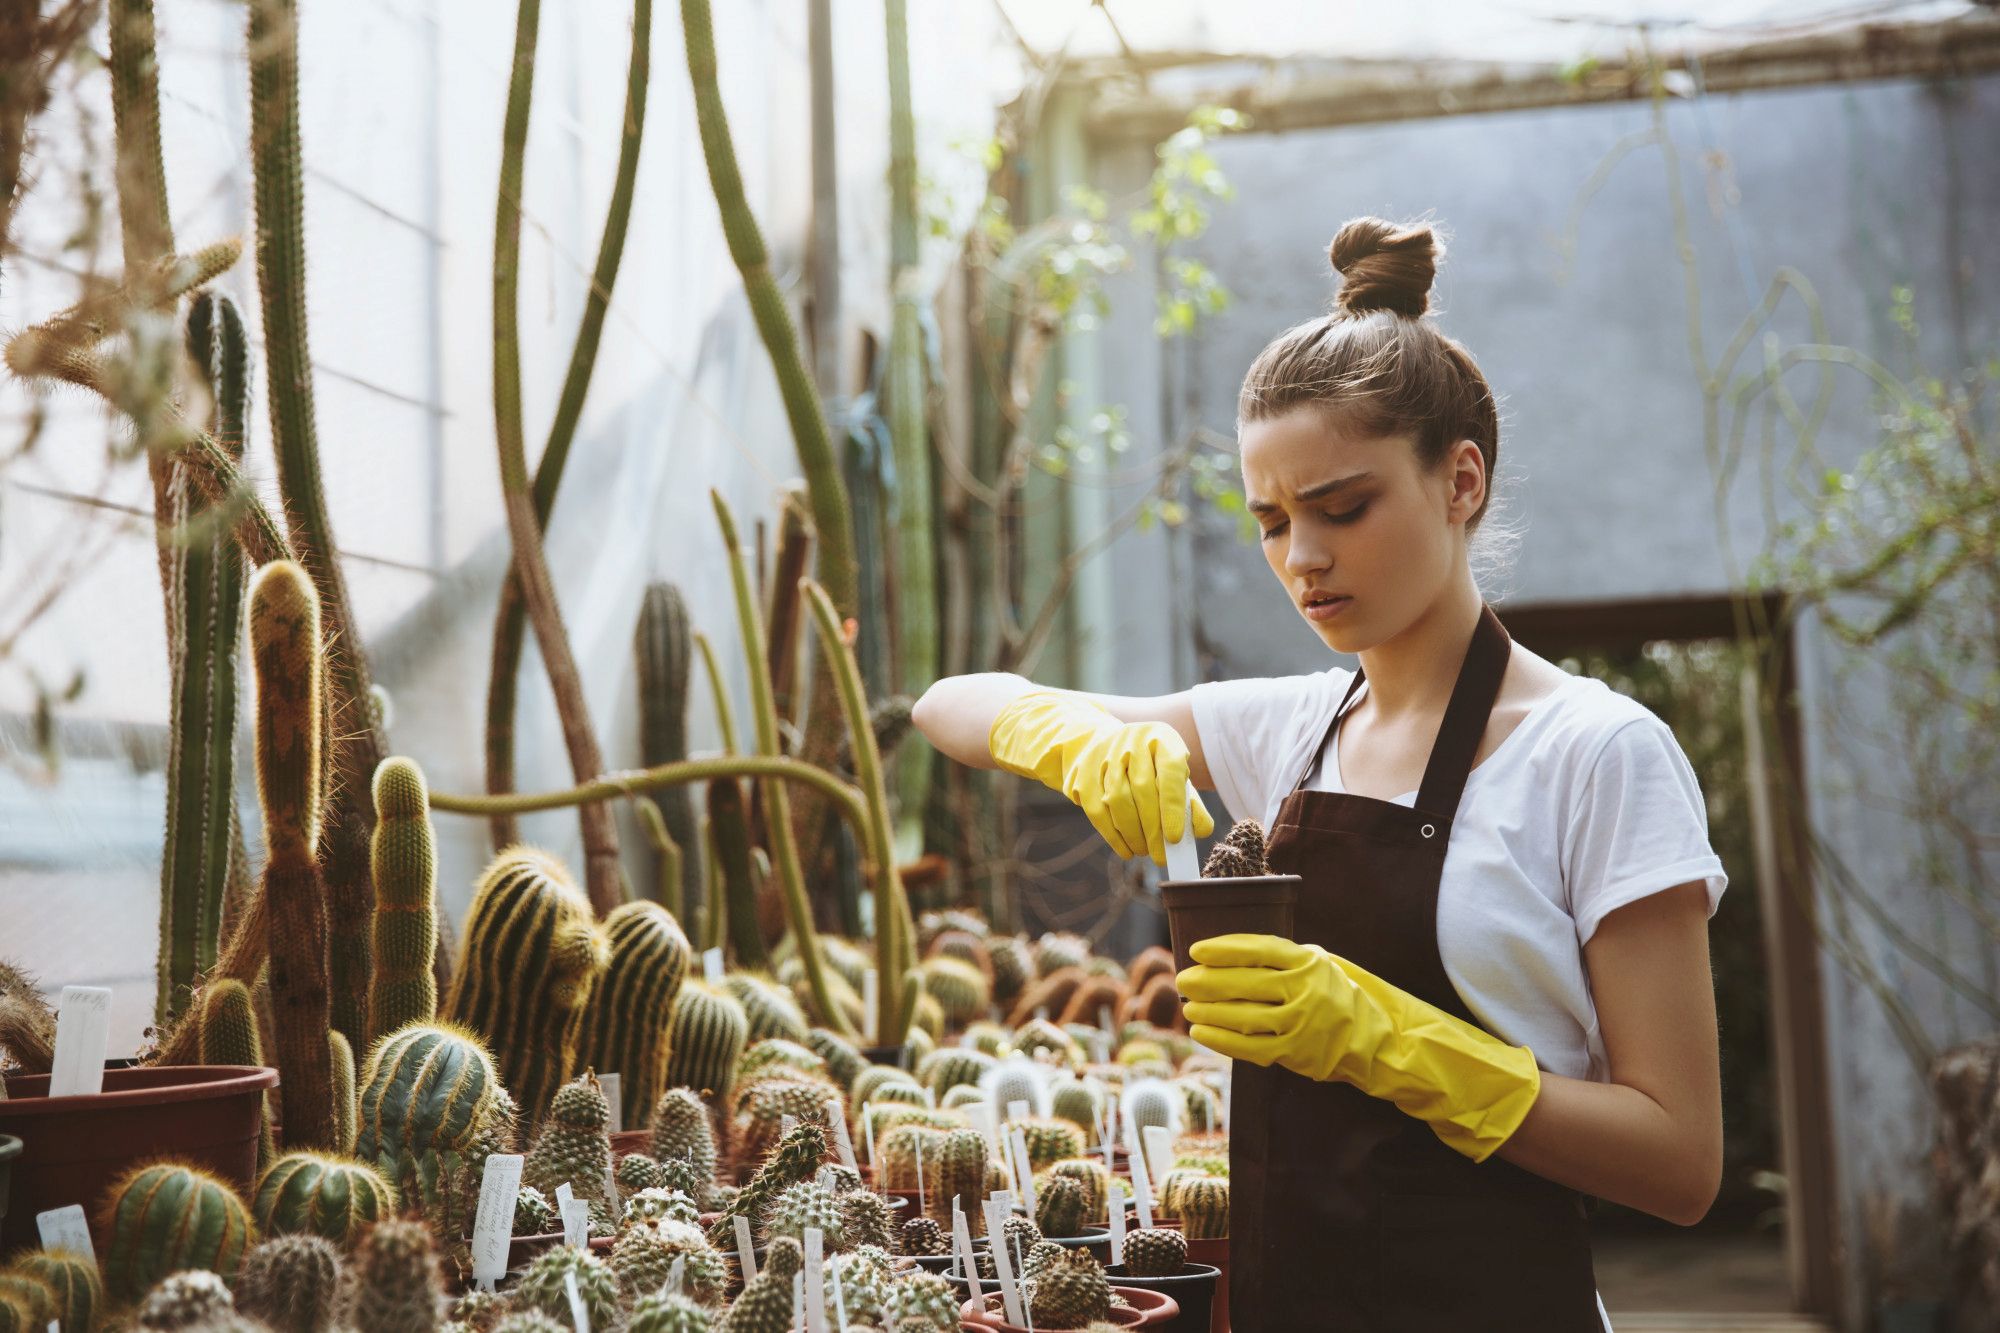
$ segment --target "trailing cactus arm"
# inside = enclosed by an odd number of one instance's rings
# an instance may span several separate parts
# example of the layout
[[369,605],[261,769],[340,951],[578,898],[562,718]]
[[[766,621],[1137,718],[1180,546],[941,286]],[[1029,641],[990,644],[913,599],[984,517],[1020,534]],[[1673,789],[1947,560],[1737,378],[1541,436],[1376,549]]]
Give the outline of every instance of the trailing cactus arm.
[[692,637],[703,662],[705,673],[710,683],[716,712],[723,754],[736,755],[737,747],[733,716],[724,682],[719,670],[711,642],[704,633],[696,631]]
[[520,814],[630,798],[636,794],[721,777],[780,779],[810,788],[831,801],[837,811],[865,840],[868,816],[865,802],[857,789],[827,771],[791,756],[740,755],[707,757],[644,769],[613,772],[573,787],[537,793],[472,796],[430,791],[428,800],[432,810],[486,818],[495,813]]
[[[578,669],[564,628],[542,542],[525,455],[518,318],[521,199],[540,0],[521,0],[505,121],[496,213],[493,268],[493,387],[497,446],[507,525],[514,554],[513,571],[547,671],[573,773],[578,782],[588,782],[605,768],[591,724]],[[579,807],[587,891],[596,913],[604,916],[625,900],[613,811],[599,802]]]
[[369,869],[369,839],[373,821],[369,783],[386,750],[369,708],[370,672],[340,565],[319,465],[307,316],[303,165],[300,139],[297,0],[249,0],[247,27],[250,123],[259,290],[262,305],[269,406],[279,486],[298,558],[313,582],[329,644],[326,732],[329,810],[320,855],[328,891],[330,987],[333,1023],[358,1051],[366,1047],[373,895]]
[[[834,1004],[794,842],[789,802],[784,786],[770,781],[763,786],[770,848],[779,877],[788,923],[806,970],[808,983],[821,1014],[841,1036],[855,1036],[842,1010]],[[711,499],[721,527],[731,571],[747,669],[749,673],[759,752],[768,757],[780,757],[780,746],[766,650],[754,598],[732,513],[719,492],[711,490]]]
[[[621,263],[632,209],[649,83],[652,0],[634,0],[631,51],[619,156],[596,262],[554,418],[534,477],[533,498],[537,526],[545,532],[588,389],[610,300]],[[486,753],[488,791],[498,794],[513,790],[514,782],[514,717],[518,696],[519,670],[526,626],[526,610],[517,576],[511,569],[503,585],[495,630],[487,704]],[[492,837],[496,850],[519,839],[510,818],[495,817]]]

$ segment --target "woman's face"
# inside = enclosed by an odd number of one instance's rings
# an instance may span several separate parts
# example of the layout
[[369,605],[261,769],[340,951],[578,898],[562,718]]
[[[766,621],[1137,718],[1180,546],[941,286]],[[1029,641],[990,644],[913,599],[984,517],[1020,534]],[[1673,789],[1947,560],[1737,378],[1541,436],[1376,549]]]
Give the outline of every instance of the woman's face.
[[1438,471],[1420,472],[1412,439],[1406,435],[1358,436],[1336,428],[1331,417],[1319,408],[1304,407],[1241,427],[1239,445],[1246,501],[1260,528],[1263,554],[1299,613],[1335,652],[1358,653],[1394,637],[1429,608],[1464,562],[1464,525],[1484,496],[1484,466],[1476,443],[1461,440]]

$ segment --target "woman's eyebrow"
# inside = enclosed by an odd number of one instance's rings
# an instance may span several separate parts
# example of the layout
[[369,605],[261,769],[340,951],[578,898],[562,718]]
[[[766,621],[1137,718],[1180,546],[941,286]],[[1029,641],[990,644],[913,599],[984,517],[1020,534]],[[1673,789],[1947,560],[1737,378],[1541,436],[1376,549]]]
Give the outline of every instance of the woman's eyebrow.
[[[1294,493],[1294,501],[1302,503],[1309,503],[1373,478],[1373,472],[1364,471],[1318,483]],[[1262,514],[1274,511],[1279,507],[1272,501],[1252,498],[1246,501],[1246,509],[1253,514]]]

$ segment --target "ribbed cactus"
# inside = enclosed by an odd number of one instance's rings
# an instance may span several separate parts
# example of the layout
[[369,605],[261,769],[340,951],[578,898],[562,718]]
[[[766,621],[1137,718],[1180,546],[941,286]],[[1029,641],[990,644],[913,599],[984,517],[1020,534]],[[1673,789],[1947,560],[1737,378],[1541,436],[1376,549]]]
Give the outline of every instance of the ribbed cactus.
[[1088,1138],[1095,1140],[1099,1134],[1101,1115],[1105,1108],[1105,1099],[1102,1088],[1094,1079],[1069,1077],[1056,1079],[1050,1086],[1049,1115],[1068,1121],[1084,1130]]
[[611,1166],[611,1150],[608,1135],[608,1107],[599,1082],[588,1070],[559,1089],[524,1164],[522,1181],[553,1198],[561,1184],[569,1183],[576,1198],[586,1200],[608,1220],[616,1217],[616,1201],[607,1196],[606,1178]]
[[925,960],[920,966],[926,993],[939,1003],[947,1028],[960,1029],[985,1014],[991,1002],[991,985],[986,976],[970,963],[958,958],[939,956]]
[[[902,1125],[878,1135],[876,1142],[879,1159],[877,1163],[878,1182],[884,1189],[913,1190],[919,1187],[919,1162],[929,1160],[926,1155],[947,1131],[921,1125]],[[928,1186],[932,1183],[926,1179],[924,1183]]]
[[357,1114],[357,1071],[353,1051],[346,1038],[338,1029],[327,1032],[335,1140],[333,1146],[338,1153],[352,1153],[356,1138]]
[[1205,1175],[1188,1181],[1177,1190],[1175,1196],[1176,1211],[1182,1220],[1184,1233],[1190,1240],[1226,1238],[1230,1234],[1229,1219],[1230,1184],[1227,1179]]
[[10,1333],[17,1328],[24,1333],[38,1333],[56,1318],[57,1296],[54,1288],[44,1280],[10,1269],[0,1271],[0,1333]]
[[747,1083],[768,1072],[792,1072],[809,1074],[817,1078],[827,1076],[826,1062],[814,1051],[802,1044],[780,1037],[767,1037],[751,1042],[738,1064],[738,1082]]
[[617,1329],[621,1315],[618,1281],[611,1268],[588,1251],[561,1245],[544,1253],[531,1262],[514,1287],[517,1308],[541,1313],[569,1325],[571,1315],[566,1280],[573,1276],[593,1329]]
[[1049,1117],[1038,1117],[1013,1123],[1021,1132],[1029,1155],[1032,1169],[1039,1171],[1062,1159],[1082,1157],[1086,1146],[1085,1137],[1081,1128],[1066,1120]]
[[255,751],[258,788],[267,853],[262,889],[267,911],[269,984],[275,1027],[273,1041],[286,1146],[331,1148],[335,1138],[329,1050],[324,1036],[331,1024],[328,963],[328,893],[317,856],[321,825],[323,669],[318,598],[302,567],[287,560],[264,565],[250,588],[250,640],[256,678]]
[[1053,1238],[1075,1237],[1081,1233],[1088,1217],[1088,1199],[1082,1184],[1068,1177],[1051,1175],[1037,1191],[1035,1213],[1036,1224],[1045,1236]]
[[[329,662],[325,714],[339,721],[327,737],[332,809],[324,845],[325,907],[330,910],[330,935],[322,938],[323,972],[331,987],[330,1023],[356,1044],[366,1043],[373,898],[368,866],[369,778],[383,756],[383,741],[366,705],[371,684],[367,657],[344,581],[320,473],[307,319],[303,158],[299,136],[298,0],[257,0],[246,6],[250,83],[249,111],[257,259],[269,407],[278,483],[293,544],[314,588],[329,642],[339,645]],[[291,1109],[295,1090],[323,1102],[323,1078],[301,1085],[284,1029],[294,1020],[280,1016],[278,1039],[287,1142],[324,1147],[325,1136],[295,1134]],[[324,1051],[325,1016],[313,1034],[313,1052]],[[316,1062],[322,1055],[298,1052]]]
[[690,1088],[719,1101],[726,1099],[736,1081],[736,1067],[749,1038],[749,1019],[742,1005],[731,995],[692,980],[682,987],[669,1024],[667,1080],[672,1087]]
[[[235,736],[238,718],[238,658],[248,571],[242,554],[227,530],[195,532],[198,520],[212,508],[185,476],[170,493],[177,509],[162,518],[183,528],[186,536],[163,547],[162,559],[175,567],[169,582],[169,618],[173,649],[165,843],[162,857],[161,940],[156,1017],[164,1023],[178,1014],[197,975],[215,964],[234,841]],[[210,435],[232,460],[241,460],[248,404],[248,355],[241,316],[226,296],[204,291],[192,300],[186,326],[186,345],[211,394]]]
[[1178,1276],[1187,1264],[1187,1238],[1182,1232],[1166,1228],[1137,1229],[1126,1237],[1124,1244],[1124,1264],[1130,1275],[1141,1277]]
[[859,1076],[869,1064],[854,1045],[828,1029],[816,1027],[809,1032],[809,1045],[826,1063],[828,1075],[844,1090],[850,1090]]
[[157,1163],[138,1167],[119,1180],[109,1193],[98,1231],[108,1238],[101,1264],[109,1297],[119,1303],[137,1302],[158,1280],[185,1269],[202,1269],[233,1276],[255,1235],[246,1205],[228,1185],[198,1168],[172,1163]]
[[366,1229],[397,1211],[397,1198],[388,1181],[373,1167],[353,1159],[308,1152],[292,1152],[278,1159],[259,1179],[252,1203],[253,1217],[260,1232],[268,1236],[295,1233],[317,1234],[350,1251]]
[[950,1226],[952,1217],[951,1205],[953,1198],[960,1199],[973,1234],[983,1234],[983,1204],[987,1196],[988,1152],[985,1137],[976,1129],[951,1130],[924,1144],[924,1171],[927,1211],[942,1226]]
[[58,1320],[64,1329],[77,1333],[92,1333],[103,1302],[102,1282],[96,1265],[83,1255],[70,1251],[37,1251],[20,1254],[4,1271],[5,1275],[27,1280],[47,1289],[51,1306],[50,1318]]
[[580,1068],[578,1050],[587,1003],[604,967],[607,953],[587,900],[555,859],[529,847],[512,847],[489,864],[474,892],[446,1017],[481,1035],[496,1059],[502,1079],[530,1128],[539,1123],[557,1089]]
[[942,1097],[949,1091],[962,1085],[977,1085],[986,1072],[998,1064],[993,1058],[977,1051],[959,1047],[945,1047],[937,1050],[923,1060],[917,1068],[917,1075],[935,1096]]
[[950,1240],[942,1227],[933,1218],[921,1216],[910,1218],[903,1222],[899,1231],[897,1253],[910,1256],[941,1256],[950,1252]]
[[1096,1258],[1084,1248],[1068,1250],[1064,1259],[1048,1263],[1032,1283],[1029,1316],[1035,1327],[1055,1330],[1083,1329],[1093,1321],[1106,1318],[1111,1310],[1110,1286]]
[[442,1325],[443,1294],[437,1257],[430,1231],[420,1222],[390,1218],[368,1231],[355,1255],[348,1316],[355,1328],[382,1333],[432,1333]]
[[430,1022],[438,1015],[434,964],[438,938],[435,839],[429,816],[427,786],[421,769],[408,758],[393,756],[377,767],[372,781],[375,818],[370,861],[375,887],[375,913],[373,927],[374,970],[369,1006],[369,1032],[376,1037],[414,1022]]
[[704,1188],[714,1181],[717,1155],[712,1123],[707,1108],[700,1099],[686,1088],[676,1087],[664,1094],[653,1110],[651,1148],[653,1156],[663,1164],[675,1161],[687,1161],[698,1174]]
[[657,903],[636,899],[613,910],[603,921],[610,959],[588,1001],[579,1054],[584,1064],[598,1071],[620,1074],[622,1124],[634,1129],[644,1128],[646,1116],[667,1086],[669,1054],[668,1037],[675,1004],[688,971],[691,954],[688,940],[673,915]]
[[513,1104],[500,1085],[489,1056],[474,1034],[442,1025],[412,1025],[381,1038],[370,1056],[359,1101],[355,1156],[373,1164],[394,1184],[406,1205],[421,1208],[457,1265],[474,1209],[485,1155],[513,1150]]
[[255,1246],[246,1257],[234,1287],[238,1309],[270,1326],[277,1333],[331,1333],[336,1328],[341,1296],[342,1266],[338,1252],[330,1242],[317,1235],[297,1234],[274,1237]]
[[724,977],[724,986],[742,1005],[749,1023],[749,1039],[753,1042],[773,1037],[804,1045],[809,1040],[809,1028],[802,1010],[783,988],[770,981],[743,972],[733,972]]
[[[204,1064],[260,1067],[266,1065],[254,1000],[248,987],[233,978],[217,977],[202,986],[199,1015],[195,1016],[199,1026],[199,1059]],[[268,1094],[260,1094],[262,1109],[258,1162],[261,1170],[276,1156]]]
[[1083,1189],[1085,1200],[1084,1220],[1087,1224],[1098,1225],[1107,1221],[1107,1197],[1111,1173],[1102,1161],[1081,1157],[1058,1161],[1047,1169],[1050,1179],[1061,1178],[1073,1181]]
[[[641,763],[647,768],[687,758],[686,721],[691,683],[691,620],[680,590],[672,583],[656,582],[646,587],[635,637],[639,695]],[[678,897],[662,903],[685,921],[701,893],[703,875],[698,834],[690,793],[686,786],[674,786],[652,796],[680,853]]]
[[709,1246],[699,1231],[687,1222],[672,1220],[663,1225],[628,1227],[622,1232],[607,1261],[628,1304],[658,1291],[668,1282],[675,1259],[683,1260],[683,1292],[708,1300],[719,1294],[727,1282],[727,1264],[722,1255]]

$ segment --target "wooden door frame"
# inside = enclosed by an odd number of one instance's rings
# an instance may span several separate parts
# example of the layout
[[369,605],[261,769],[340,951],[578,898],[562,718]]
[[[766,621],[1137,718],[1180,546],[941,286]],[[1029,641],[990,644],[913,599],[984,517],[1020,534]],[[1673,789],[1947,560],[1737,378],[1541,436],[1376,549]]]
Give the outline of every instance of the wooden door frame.
[[[1782,1164],[1787,1178],[1787,1253],[1796,1311],[1832,1319],[1839,1311],[1841,1285],[1836,1166],[1830,1114],[1830,1083],[1813,885],[1801,858],[1780,850],[1806,846],[1805,814],[1796,801],[1773,801],[1766,792],[1752,792],[1753,821],[1764,826],[1757,830],[1759,895],[1765,933]],[[1512,637],[1551,660],[1587,648],[1615,652],[1636,650],[1647,642],[1737,637],[1743,599],[1726,595],[1494,605],[1494,609]],[[1793,622],[1781,593],[1758,599],[1762,624],[1774,627],[1775,738],[1800,791],[1805,789]]]

